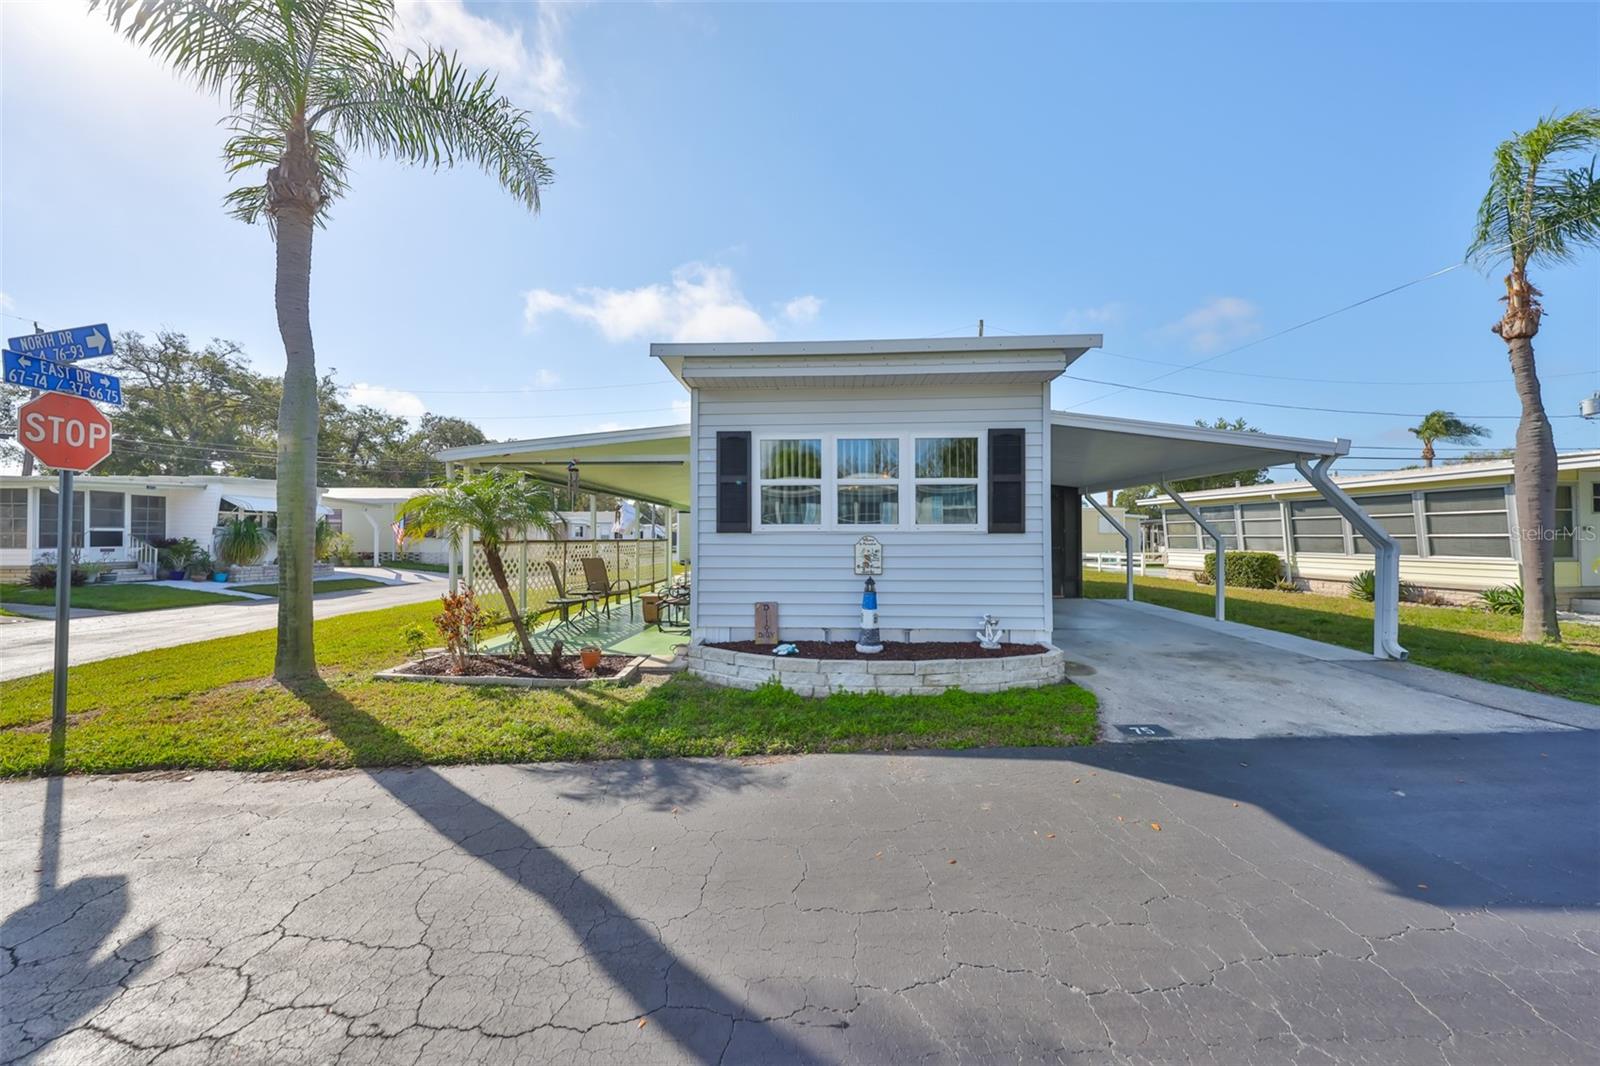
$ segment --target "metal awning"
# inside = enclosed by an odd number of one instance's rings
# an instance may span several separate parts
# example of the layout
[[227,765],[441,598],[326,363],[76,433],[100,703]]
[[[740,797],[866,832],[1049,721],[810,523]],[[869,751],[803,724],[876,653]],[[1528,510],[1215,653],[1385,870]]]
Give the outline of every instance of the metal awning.
[[[257,496],[233,492],[224,492],[221,497],[222,501],[231,504],[240,511],[269,514],[274,514],[278,511],[276,497]],[[319,504],[316,511],[319,516],[327,516],[332,513],[332,509]]]
[[1051,412],[1051,483],[1093,493],[1247,469],[1290,464],[1299,460],[1343,456],[1351,444],[1346,439],[1322,440],[1223,430],[1055,411]]
[[435,458],[475,469],[495,466],[521,470],[531,477],[556,486],[568,485],[568,463],[577,461],[580,489],[649,502],[686,511],[690,505],[689,454],[689,425],[672,425],[467,446],[440,451]]

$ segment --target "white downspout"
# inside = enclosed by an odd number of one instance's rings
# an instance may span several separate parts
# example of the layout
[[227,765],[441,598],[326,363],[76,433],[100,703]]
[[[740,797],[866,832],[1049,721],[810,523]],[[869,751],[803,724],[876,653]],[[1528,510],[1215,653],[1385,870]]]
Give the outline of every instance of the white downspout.
[[1166,483],[1162,481],[1161,488],[1213,541],[1216,555],[1214,616],[1217,621],[1225,621],[1225,545],[1219,533],[1201,517],[1200,513]]
[[1337,457],[1324,455],[1313,467],[1304,457],[1296,459],[1295,465],[1300,474],[1373,546],[1375,562],[1373,655],[1378,658],[1406,660],[1409,654],[1398,641],[1399,575],[1400,552],[1397,542],[1365,513],[1328,475],[1328,469]]
[[1134,600],[1134,538],[1122,522],[1118,522],[1104,506],[1091,493],[1085,495],[1086,500],[1111,524],[1121,533],[1125,542],[1126,598],[1129,602]]
[[373,567],[381,566],[381,539],[378,524],[369,509],[363,508],[363,513],[372,529],[374,534]]

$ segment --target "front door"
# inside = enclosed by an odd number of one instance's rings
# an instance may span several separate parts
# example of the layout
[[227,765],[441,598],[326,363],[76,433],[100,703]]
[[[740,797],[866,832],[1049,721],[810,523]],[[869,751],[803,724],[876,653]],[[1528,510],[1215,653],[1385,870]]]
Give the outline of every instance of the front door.
[[1574,501],[1574,518],[1576,529],[1577,558],[1580,564],[1580,583],[1588,587],[1600,586],[1600,471],[1581,471]]
[[1052,485],[1050,513],[1052,560],[1051,588],[1054,596],[1076,598],[1082,596],[1081,581],[1082,549],[1081,544],[1081,496],[1076,488]]

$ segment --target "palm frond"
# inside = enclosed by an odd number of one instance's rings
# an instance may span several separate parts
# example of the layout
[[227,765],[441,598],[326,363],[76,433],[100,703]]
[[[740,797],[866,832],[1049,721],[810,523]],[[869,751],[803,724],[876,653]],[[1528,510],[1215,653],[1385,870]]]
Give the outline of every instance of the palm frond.
[[[1600,109],[1589,108],[1541,119],[1531,130],[1513,135],[1496,148],[1489,189],[1480,205],[1468,258],[1485,266],[1508,259],[1519,269],[1531,262],[1550,264],[1571,260],[1580,248],[1600,244],[1600,185],[1597,181],[1593,153],[1600,152]],[[1583,152],[1592,153],[1587,166],[1562,166],[1564,157]]]
[[312,116],[314,122],[327,121],[327,128],[346,146],[413,163],[442,167],[470,161],[492,175],[514,197],[535,212],[540,207],[540,191],[554,176],[542,151],[529,114],[498,92],[494,79],[487,74],[472,75],[450,54],[434,48],[425,56],[412,52],[399,60],[386,57],[373,68],[341,68],[319,79],[315,95],[326,102]]

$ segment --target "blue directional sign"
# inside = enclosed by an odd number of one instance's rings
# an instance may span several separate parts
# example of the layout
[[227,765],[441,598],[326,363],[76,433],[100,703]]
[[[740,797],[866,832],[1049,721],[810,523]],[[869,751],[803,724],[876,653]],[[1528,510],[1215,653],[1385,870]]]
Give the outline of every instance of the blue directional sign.
[[114,348],[109,328],[105,323],[63,330],[43,332],[9,338],[7,345],[9,350],[23,355],[36,356],[59,363],[73,362],[81,359],[114,354]]
[[4,379],[7,384],[33,389],[66,393],[99,402],[120,406],[124,403],[119,379],[113,376],[93,371],[87,368],[52,361],[11,351],[4,351],[3,356]]

